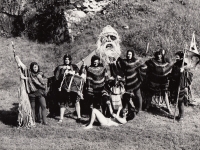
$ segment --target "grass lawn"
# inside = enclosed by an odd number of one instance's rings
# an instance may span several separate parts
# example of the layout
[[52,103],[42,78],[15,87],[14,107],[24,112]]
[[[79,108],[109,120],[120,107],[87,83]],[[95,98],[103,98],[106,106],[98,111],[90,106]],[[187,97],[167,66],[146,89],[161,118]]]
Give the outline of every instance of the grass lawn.
[[[63,124],[57,124],[58,118],[53,119],[47,118],[49,125],[45,126],[40,124],[36,124],[36,128],[28,129],[17,129],[16,127],[18,100],[19,72],[15,63],[10,45],[13,40],[16,48],[16,52],[20,57],[22,62],[28,66],[33,61],[38,62],[47,77],[53,76],[53,71],[57,65],[62,63],[62,56],[66,53],[71,53],[74,57],[73,62],[78,62],[90,52],[95,49],[95,43],[100,32],[105,25],[110,24],[118,31],[122,41],[121,45],[123,54],[128,49],[135,49],[138,55],[145,51],[147,42],[150,42],[150,50],[148,56],[160,46],[168,50],[168,54],[172,55],[175,51],[183,49],[185,43],[190,43],[192,32],[195,31],[196,35],[197,45],[200,45],[199,18],[199,10],[200,4],[199,0],[188,0],[185,5],[180,4],[177,0],[158,0],[153,2],[148,0],[141,1],[123,0],[121,9],[114,9],[114,6],[108,8],[109,13],[103,16],[98,14],[92,18],[88,18],[83,21],[81,25],[76,25],[74,30],[78,32],[81,28],[82,34],[75,38],[75,42],[71,44],[64,43],[63,45],[41,44],[29,41],[24,38],[10,38],[8,39],[0,37],[0,108],[0,150],[42,149],[78,149],[82,150],[87,149],[102,149],[145,150],[159,150],[163,149],[188,150],[188,149],[195,150],[200,149],[200,106],[189,107],[185,107],[185,118],[183,122],[174,121],[165,113],[159,109],[155,109],[149,112],[142,112],[133,120],[122,126],[114,127],[101,127],[96,124],[92,130],[83,130],[82,124],[77,124],[75,120],[77,118],[73,114],[74,109],[70,107],[68,114],[65,118]],[[194,72],[193,89],[193,94],[196,99],[200,99],[200,78],[199,76],[200,70],[199,68]],[[128,24],[130,29],[125,31],[122,27],[123,24]],[[82,118],[86,121],[88,118]],[[172,105],[172,110],[175,110]]]
[[[173,124],[173,120],[165,113],[157,109],[150,112],[142,112],[133,120],[122,126],[114,127],[101,127],[97,125],[92,130],[83,130],[82,124],[77,124],[75,120],[77,118],[73,114],[74,108],[69,109],[68,115],[66,116],[63,124],[57,124],[58,118],[54,119],[48,119],[49,126],[44,126],[40,124],[36,124],[36,128],[28,129],[17,129],[16,126],[18,101],[17,96],[17,88],[19,85],[19,73],[12,54],[12,51],[9,46],[12,40],[14,40],[16,44],[16,52],[27,66],[32,61],[39,61],[47,76],[51,76],[53,64],[52,62],[55,62],[54,58],[48,57],[54,54],[54,46],[45,45],[28,42],[20,38],[14,39],[8,39],[0,38],[1,48],[1,60],[2,68],[1,66],[0,94],[1,98],[0,103],[0,149],[77,149],[142,149],[199,149],[200,147],[199,140],[200,142],[200,123],[199,121],[200,117],[199,106],[191,107],[186,107],[185,114],[186,112],[185,120],[181,123],[176,121]],[[194,79],[195,88],[198,88],[197,83],[200,78],[196,75]],[[49,58],[44,60],[44,56]],[[194,91],[198,94],[200,91]],[[86,121],[87,117],[82,119]],[[199,70],[195,71],[199,73]]]

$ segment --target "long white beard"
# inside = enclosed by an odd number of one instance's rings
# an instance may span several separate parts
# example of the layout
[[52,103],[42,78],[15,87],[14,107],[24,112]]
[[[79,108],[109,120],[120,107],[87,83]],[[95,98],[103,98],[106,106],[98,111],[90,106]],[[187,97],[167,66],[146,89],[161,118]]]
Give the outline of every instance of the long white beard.
[[[106,66],[110,63],[112,63],[116,62],[117,58],[120,57],[121,53],[121,49],[118,41],[117,40],[113,42],[107,42],[102,45],[102,44],[99,40],[97,43],[97,53],[99,53],[101,61],[104,65],[105,66]],[[112,48],[106,48],[106,44],[107,45],[110,44],[112,45]]]

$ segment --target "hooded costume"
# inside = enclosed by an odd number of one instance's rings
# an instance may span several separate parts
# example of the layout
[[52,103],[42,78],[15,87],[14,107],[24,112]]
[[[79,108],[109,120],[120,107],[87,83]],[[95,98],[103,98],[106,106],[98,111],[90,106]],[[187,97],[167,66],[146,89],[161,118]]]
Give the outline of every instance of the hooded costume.
[[147,80],[149,89],[154,92],[160,92],[167,91],[169,86],[169,76],[171,72],[172,66],[173,65],[167,62],[163,59],[163,57],[161,62],[157,61],[157,55],[161,52],[156,52],[155,54],[155,58],[153,58],[149,60],[146,62],[147,68]]
[[[100,58],[98,56],[94,55],[91,60],[91,66],[90,66],[86,69],[87,73],[86,84],[87,89],[91,89],[92,91],[92,93],[101,93],[102,89],[103,90],[106,79],[107,73],[106,69],[102,66],[104,65],[99,64],[98,66],[94,66],[93,63],[96,60],[100,60]],[[90,90],[87,92],[91,92]]]

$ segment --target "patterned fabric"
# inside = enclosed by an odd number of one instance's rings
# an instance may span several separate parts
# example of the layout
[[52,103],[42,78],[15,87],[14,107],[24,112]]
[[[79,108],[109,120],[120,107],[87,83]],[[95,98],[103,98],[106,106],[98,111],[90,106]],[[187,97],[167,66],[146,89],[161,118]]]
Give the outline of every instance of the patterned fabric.
[[54,70],[54,74],[56,81],[60,81],[61,82],[63,78],[64,74],[66,70],[71,71],[75,71],[75,73],[79,73],[79,67],[78,69],[77,65],[73,64],[69,65],[61,65],[55,68],[57,69]]
[[118,85],[114,85],[114,83],[112,83],[116,81],[108,81],[108,83],[107,81],[104,87],[104,90],[102,91],[103,95],[102,93],[103,97],[105,95],[109,97],[110,97],[111,103],[114,110],[118,110],[119,107],[122,106],[122,100],[121,102],[122,96],[125,92],[125,89],[123,84],[121,81]]
[[92,89],[93,91],[91,92],[100,93],[102,91],[105,83],[106,77],[107,76],[106,69],[104,67],[100,66],[96,67],[91,66],[87,68],[87,72],[86,85],[88,88],[88,89]]
[[127,92],[131,92],[139,88],[141,84],[141,80],[140,71],[139,71],[141,67],[142,65],[143,67],[143,64],[141,60],[131,61],[124,59],[121,65],[121,66],[124,73],[126,82],[125,87],[125,88]]
[[122,100],[122,95],[125,91],[124,87],[119,86],[115,86],[111,88],[112,93],[115,93],[110,95],[111,97],[111,103],[113,107],[114,110],[119,110],[117,109],[121,106],[122,108],[122,103],[121,98]]
[[45,90],[45,84],[46,84],[42,78],[43,73],[41,72],[39,72],[35,74],[30,71],[28,71],[28,78],[29,76],[28,81],[30,92],[34,92],[38,90],[38,89],[42,89]]
[[[172,97],[175,97],[176,99],[177,95],[178,88],[180,85],[179,100],[183,100],[186,97],[187,93],[186,89],[184,89],[191,85],[192,79],[193,74],[192,73],[185,70],[184,70],[181,74],[180,69],[182,65],[182,61],[180,61],[176,62],[173,66],[171,76],[170,87],[172,95]],[[186,64],[187,63],[183,64],[186,65]]]
[[159,92],[168,90],[169,84],[169,75],[171,72],[172,67],[171,64],[167,63],[168,62],[164,63],[159,62],[154,59],[151,59],[146,62],[147,68],[147,80],[149,89],[155,92]]
[[146,78],[147,65],[146,64],[142,64],[139,69],[140,77],[140,78],[143,82]]

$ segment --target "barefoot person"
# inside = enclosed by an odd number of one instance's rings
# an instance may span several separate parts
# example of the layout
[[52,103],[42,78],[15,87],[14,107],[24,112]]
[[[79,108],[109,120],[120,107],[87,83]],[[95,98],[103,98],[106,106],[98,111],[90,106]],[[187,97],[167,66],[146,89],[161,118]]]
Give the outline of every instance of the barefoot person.
[[108,103],[111,114],[113,118],[107,118],[97,109],[93,108],[90,121],[89,124],[83,129],[89,129],[93,128],[93,124],[96,118],[98,120],[102,127],[103,126],[117,126],[121,124],[125,124],[127,122],[126,117],[126,116],[128,112],[127,110],[122,109],[122,107],[119,107],[119,108],[116,114],[114,112],[113,114],[112,108],[110,103]]

